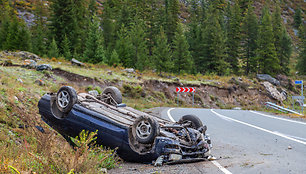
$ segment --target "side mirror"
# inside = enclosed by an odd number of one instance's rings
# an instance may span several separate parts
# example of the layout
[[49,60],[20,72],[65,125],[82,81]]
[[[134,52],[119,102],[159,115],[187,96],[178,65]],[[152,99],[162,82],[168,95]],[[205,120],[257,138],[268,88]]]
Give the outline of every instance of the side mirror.
[[117,104],[116,107],[126,107],[126,104],[122,103],[121,104]]

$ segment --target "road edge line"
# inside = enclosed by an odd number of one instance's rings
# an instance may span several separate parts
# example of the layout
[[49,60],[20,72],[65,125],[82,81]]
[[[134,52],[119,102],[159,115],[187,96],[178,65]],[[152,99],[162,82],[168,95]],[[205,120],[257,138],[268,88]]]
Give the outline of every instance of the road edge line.
[[304,122],[297,121],[284,118],[280,118],[270,115],[265,114],[250,110],[250,112],[263,116],[275,119],[286,121],[300,124],[306,125],[306,123]]
[[232,173],[222,166],[216,161],[211,161],[215,166],[219,168],[219,170],[220,170],[225,174],[232,174]]
[[279,133],[274,132],[270,130],[259,127],[245,122],[234,119],[223,115],[216,112],[212,109],[211,108],[211,112],[212,112],[218,116],[221,117],[226,118],[233,121],[247,126],[263,131],[274,135],[279,136],[286,139],[297,142],[298,143],[306,145],[306,142],[293,138],[289,137]]
[[168,117],[172,122],[176,122],[173,118],[170,113],[170,111],[175,109],[176,108],[171,108],[169,109],[168,109],[167,113]]
[[[222,166],[216,161],[211,161],[217,168],[218,166],[219,171],[220,170],[225,174],[232,174],[232,173]],[[168,117],[172,122],[176,122],[173,118],[170,113],[170,111],[175,109],[176,108],[171,108],[169,109],[168,109],[167,113]]]

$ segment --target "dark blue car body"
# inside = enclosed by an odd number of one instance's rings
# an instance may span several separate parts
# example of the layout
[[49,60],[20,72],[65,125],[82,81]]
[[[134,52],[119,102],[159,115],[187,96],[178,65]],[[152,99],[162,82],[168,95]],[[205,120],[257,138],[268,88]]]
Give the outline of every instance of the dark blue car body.
[[152,144],[152,148],[149,152],[142,154],[135,151],[131,146],[129,139],[129,127],[112,120],[107,116],[85,107],[79,103],[74,104],[70,112],[63,118],[56,117],[53,113],[51,107],[52,94],[45,94],[40,100],[38,104],[39,112],[43,121],[65,137],[77,137],[82,130],[94,131],[98,130],[96,143],[111,148],[118,148],[117,152],[121,158],[128,161],[137,162],[151,162],[160,156],[166,154],[180,154],[184,157],[181,161],[192,159],[191,160],[205,159],[203,155],[200,159],[199,154],[207,153],[210,149],[204,149],[198,150],[196,145],[189,147],[182,145],[179,140],[163,136],[157,136]]

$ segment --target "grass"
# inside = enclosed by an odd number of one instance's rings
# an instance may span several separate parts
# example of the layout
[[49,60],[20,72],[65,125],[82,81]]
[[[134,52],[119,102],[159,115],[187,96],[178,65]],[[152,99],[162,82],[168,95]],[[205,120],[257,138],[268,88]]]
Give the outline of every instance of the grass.
[[[196,76],[187,74],[183,74],[179,75],[170,73],[164,73],[164,76],[169,76],[175,78],[169,78],[161,77],[156,73],[151,70],[147,70],[140,73],[137,69],[135,74],[130,74],[123,71],[125,69],[122,67],[111,67],[104,65],[95,65],[89,64],[85,67],[81,68],[77,66],[71,66],[71,63],[66,61],[62,59],[53,59],[53,61],[43,60],[39,64],[45,63],[49,63],[53,68],[60,68],[66,71],[78,74],[100,80],[117,81],[122,81],[128,83],[141,83],[145,80],[157,80],[165,82],[176,82],[176,78],[180,79],[180,82],[188,85],[197,85],[206,84],[220,86],[227,84],[222,82],[227,82],[232,76],[205,75],[197,74]],[[111,75],[107,72],[111,71],[112,73]]]
[[[91,173],[102,173],[101,168],[112,168],[117,165],[118,159],[113,150],[107,149],[100,146],[90,149],[88,145],[92,140],[91,136],[87,136],[83,135],[84,142],[78,147],[74,149],[70,146],[64,138],[44,123],[42,122],[38,113],[37,103],[41,96],[50,91],[56,92],[65,80],[55,76],[51,77],[48,73],[16,67],[4,67],[0,66],[0,148],[0,173]],[[43,80],[45,85],[40,86],[34,82],[37,80]],[[45,133],[40,132],[35,126],[41,126],[45,131]],[[72,86],[78,90],[80,89],[76,86]]]
[[[177,82],[177,79],[179,79],[179,82],[188,85],[199,85],[203,84],[206,85],[210,85],[220,87],[227,87],[227,82],[234,76],[219,76],[215,74],[210,74],[206,75],[198,74],[194,75],[186,74],[181,74],[163,73],[163,78],[156,73],[151,70],[146,70],[142,72],[136,71],[136,73],[132,74],[125,72],[123,67],[110,67],[106,65],[98,65],[88,64],[84,67],[72,66],[70,62],[65,60],[62,58],[53,58],[51,59],[43,59],[38,62],[38,64],[45,64],[43,63],[49,64],[54,68],[59,68],[69,72],[93,78],[101,81],[106,80],[112,82],[116,82],[121,81],[127,83],[132,83],[137,84],[141,83],[146,80],[156,80],[164,82]],[[13,57],[6,58],[10,60],[15,64],[23,64],[23,59],[17,59]],[[110,71],[113,73],[109,74],[109,72]],[[172,78],[165,78],[170,77]]]

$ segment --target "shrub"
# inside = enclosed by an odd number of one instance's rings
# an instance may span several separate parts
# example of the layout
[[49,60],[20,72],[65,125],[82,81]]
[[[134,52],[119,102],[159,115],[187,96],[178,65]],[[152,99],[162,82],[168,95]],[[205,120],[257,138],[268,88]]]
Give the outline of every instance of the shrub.
[[127,97],[131,97],[136,98],[144,97],[145,95],[145,93],[142,87],[138,85],[137,86],[133,86],[128,84],[124,84],[123,87],[123,95]]

